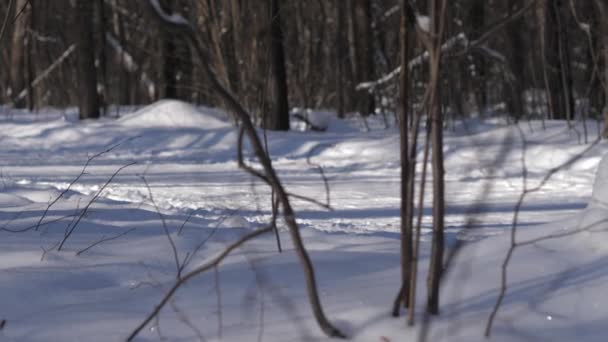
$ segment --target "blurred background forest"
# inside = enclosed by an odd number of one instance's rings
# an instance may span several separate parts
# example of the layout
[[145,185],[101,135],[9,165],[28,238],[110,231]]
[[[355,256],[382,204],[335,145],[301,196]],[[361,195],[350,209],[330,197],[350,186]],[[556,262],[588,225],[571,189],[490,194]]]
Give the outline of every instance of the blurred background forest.
[[[273,76],[282,71],[273,67],[272,42],[282,40],[285,79],[290,108],[333,109],[340,114],[383,114],[389,126],[395,113],[398,87],[400,9],[398,0],[305,0],[258,1],[242,0],[160,0],[165,11],[182,14],[193,24],[200,40],[209,52],[213,68],[220,79],[256,118],[256,122],[276,104],[277,88],[272,85]],[[65,0],[11,0],[0,3],[0,18],[8,18],[1,44],[0,102],[19,108],[37,109],[48,106],[62,107],[79,106],[82,119],[112,114],[111,105],[144,105],[163,98],[175,98],[194,103],[223,107],[222,100],[214,94],[196,56],[186,38],[157,25],[146,10],[146,1],[114,0],[73,1]],[[606,102],[608,71],[608,1],[551,0],[533,1],[462,0],[447,2],[441,80],[442,106],[447,120],[475,115],[504,114],[513,119],[562,119],[601,118]],[[412,107],[421,101],[428,69],[424,62],[424,48],[419,44],[409,51]],[[419,26],[425,27],[426,1],[417,0]],[[282,35],[273,35],[272,23],[278,21]],[[281,6],[273,16],[273,3]]]

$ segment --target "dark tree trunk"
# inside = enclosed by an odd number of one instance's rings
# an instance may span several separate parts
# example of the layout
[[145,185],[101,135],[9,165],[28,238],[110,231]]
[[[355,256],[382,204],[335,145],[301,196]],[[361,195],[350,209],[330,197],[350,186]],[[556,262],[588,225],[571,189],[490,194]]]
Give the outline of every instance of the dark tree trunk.
[[[475,74],[473,77],[474,89],[480,115],[484,115],[483,114],[487,105],[486,78],[486,63],[484,57],[478,52],[472,54],[473,63],[475,67]],[[471,27],[471,35],[470,39],[474,41],[480,37],[485,27],[485,4],[486,0],[474,0],[469,13],[469,20]]]
[[275,101],[269,116],[267,114],[264,124],[266,128],[272,130],[289,130],[289,114],[288,93],[284,51],[283,44],[283,36],[279,4],[280,0],[270,0],[271,8],[270,26],[271,48],[271,61],[273,73],[272,81]]
[[336,0],[336,15],[337,19],[336,30],[336,86],[337,108],[337,114],[339,118],[344,118],[344,78],[343,73],[346,54],[344,27],[344,14],[345,8],[343,0]]
[[546,65],[548,77],[549,97],[554,119],[572,119],[573,110],[574,106],[572,94],[572,80],[569,63],[568,48],[568,42],[566,28],[566,15],[564,15],[568,7],[563,0],[547,0],[545,12],[546,16],[545,26],[546,54]]
[[95,51],[93,21],[95,8],[93,1],[78,1],[74,12],[75,18],[75,25],[77,62],[78,84],[80,92],[78,99],[79,115],[80,119],[94,119],[99,117],[99,101],[97,91],[97,80],[95,64]]
[[100,94],[100,102],[105,116],[107,113],[108,90],[107,77],[107,69],[106,46],[106,40],[105,38],[107,22],[104,9],[104,0],[96,0],[98,26],[99,28],[96,33],[97,35],[97,42],[100,46],[97,50],[97,57],[99,68],[99,75],[101,79],[102,90]]
[[[176,37],[170,30],[164,30],[162,34],[163,39],[162,56],[162,77],[163,83],[160,94],[161,98],[170,98],[174,99],[177,98],[177,92],[176,83],[178,66],[180,62],[176,55],[177,51],[176,46]],[[161,5],[165,12],[170,14],[173,13],[173,5],[174,1],[163,1]]]
[[439,291],[443,271],[444,237],[445,196],[444,175],[443,144],[443,116],[441,106],[440,82],[441,78],[441,49],[442,39],[440,30],[441,22],[445,20],[445,13],[442,9],[445,0],[431,0],[431,31],[434,35],[433,39],[435,51],[430,53],[430,77],[428,87],[432,86],[429,105],[429,113],[431,121],[431,129],[433,192],[433,233],[428,280],[427,309],[430,314],[439,314]]
[[[12,97],[14,100],[14,106],[18,108],[23,108],[26,104],[25,98],[18,98],[21,91],[25,89],[26,85],[26,71],[27,65],[26,56],[27,52],[26,39],[27,35],[26,34],[28,10],[26,10],[19,19],[13,23],[13,30],[11,54],[11,62],[10,73]],[[27,4],[28,0],[16,0],[13,17],[17,13]]]
[[[401,68],[399,90],[399,103],[398,107],[399,117],[400,141],[401,179],[401,205],[400,209],[401,229],[401,272],[402,276],[401,280],[402,284],[401,297],[400,301],[405,307],[409,307],[410,301],[410,280],[412,264],[412,251],[413,231],[412,227],[413,219],[413,195],[414,177],[412,165],[414,161],[410,160],[409,139],[408,115],[409,105],[409,70],[408,66],[410,45],[408,28],[413,27],[412,23],[408,22],[408,15],[407,0],[401,0],[400,44],[400,64]],[[416,144],[413,140],[411,144]],[[394,312],[395,315],[399,312]]]
[[[507,37],[508,72],[505,78],[504,92],[508,114],[513,116],[517,122],[523,114],[524,110],[522,99],[523,84],[522,79],[524,74],[526,58],[522,36],[522,27],[524,24],[523,17],[510,22],[506,27]],[[521,0],[509,0],[508,4],[510,13],[520,8],[523,4]]]
[[[355,35],[354,40],[356,51],[356,59],[357,73],[356,82],[358,83],[373,80],[375,76],[374,67],[374,54],[373,41],[371,5],[370,0],[355,0],[354,9],[354,31]],[[357,108],[361,115],[367,116],[374,113],[375,109],[374,95],[367,92],[358,96],[358,103]]]

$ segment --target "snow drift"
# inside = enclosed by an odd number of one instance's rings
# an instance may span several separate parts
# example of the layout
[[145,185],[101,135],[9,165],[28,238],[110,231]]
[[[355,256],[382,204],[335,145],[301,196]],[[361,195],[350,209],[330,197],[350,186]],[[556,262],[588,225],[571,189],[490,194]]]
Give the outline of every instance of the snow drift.
[[119,123],[126,126],[142,128],[153,127],[199,128],[202,129],[215,129],[227,127],[230,124],[219,119],[210,113],[206,112],[202,112],[190,104],[181,101],[173,100],[162,100],[147,106],[131,114],[125,116],[119,120]]

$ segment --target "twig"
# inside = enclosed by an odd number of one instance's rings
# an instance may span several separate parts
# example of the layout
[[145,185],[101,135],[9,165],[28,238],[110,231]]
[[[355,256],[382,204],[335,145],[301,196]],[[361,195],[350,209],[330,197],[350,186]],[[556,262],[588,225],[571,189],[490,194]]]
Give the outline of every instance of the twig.
[[[74,214],[71,221],[70,222],[65,228],[64,233],[64,239],[68,234],[70,226],[71,227],[78,215],[80,204],[80,202],[81,198],[79,198],[76,205],[76,209],[74,210]],[[45,232],[48,232],[48,229],[46,229]]]
[[581,158],[599,142],[599,139],[596,140],[584,150],[580,153],[571,158],[562,164],[549,170],[538,185],[533,188],[528,188],[527,179],[528,171],[526,165],[526,152],[527,142],[524,134],[519,125],[517,125],[523,144],[521,162],[522,162],[523,186],[523,190],[516,204],[514,211],[511,228],[510,245],[509,249],[502,264],[501,269],[500,290],[495,304],[487,320],[484,336],[489,339],[491,332],[494,320],[499,310],[503,300],[506,294],[508,281],[507,276],[507,272],[509,263],[515,250],[519,246],[516,240],[516,236],[519,214],[520,210],[527,195],[539,191],[549,180],[553,175],[562,169],[573,164]]
[[181,310],[180,310],[175,301],[173,298],[170,302],[170,306],[181,322],[192,330],[193,330],[195,334],[196,334],[199,341],[202,342],[206,341],[201,331],[190,321],[185,313]]
[[330,188],[328,179],[325,174],[323,167],[319,164],[311,162],[312,155],[315,151],[321,148],[333,146],[333,144],[318,144],[311,148],[308,153],[306,160],[308,165],[316,167],[323,181],[325,189],[326,199],[326,207],[331,209],[330,194]]
[[40,248],[44,251],[43,252],[41,256],[40,262],[44,261],[45,258],[47,253],[55,248],[59,243],[59,241],[58,241],[49,247],[45,249],[45,248],[41,246]]
[[119,234],[107,238],[103,235],[101,239],[87,247],[77,252],[76,255],[79,255],[100,244],[104,242],[110,241],[121,237],[135,230],[136,230],[136,228],[132,228],[128,230]]
[[225,215],[218,220],[215,225],[212,229],[210,233],[199,243],[191,253],[187,254],[182,263],[179,270],[183,271],[193,259],[198,252],[205,244],[215,233],[219,227],[227,218],[232,216],[236,212],[241,208],[235,210],[229,215]]
[[171,247],[176,267],[177,273],[177,278],[181,278],[181,268],[177,248],[172,238],[167,226],[165,219],[160,210],[160,209],[154,199],[151,188],[145,177],[146,176],[140,176],[145,185],[147,189],[151,203],[152,203],[160,219],[162,224],[163,230],[168,240]]
[[35,230],[38,230],[38,228],[42,223],[47,214],[51,207],[59,201],[71,188],[81,177],[85,174],[86,170],[92,161],[101,156],[108,153],[127,142],[134,140],[139,137],[131,137],[111,146],[105,150],[99,152],[88,158],[86,162],[78,176],[69,184],[67,188],[62,191],[47,207],[40,218],[36,227],[35,226]]
[[14,1],[16,0],[9,0],[7,11],[4,19],[3,22],[2,26],[0,30],[0,44],[5,34],[7,26],[8,26],[9,17],[12,11],[12,7],[14,6]]
[[190,219],[198,209],[194,209],[196,210],[191,211],[183,222],[179,229],[178,230],[178,235],[181,235],[183,230],[183,229]]
[[266,233],[271,232],[273,226],[268,226],[245,235],[230,245],[222,252],[219,255],[203,265],[189,272],[176,280],[174,284],[154,309],[144,320],[141,324],[136,327],[132,333],[128,336],[127,341],[132,341],[147,324],[158,315],[160,311],[172,297],[177,290],[191,279],[217,266],[234,250],[239,247],[244,243],[250,240]]
[[213,267],[214,271],[214,285],[216,293],[217,299],[217,304],[218,324],[218,337],[221,341],[223,334],[223,322],[222,299],[220,283],[220,282],[218,266],[217,265]]
[[272,219],[271,224],[272,224],[275,235],[277,246],[278,252],[282,254],[282,249],[280,237],[278,230],[278,225],[277,227],[276,221],[278,213],[278,207],[279,203],[275,193],[273,190],[271,194],[272,215]]
[[105,189],[122,170],[126,168],[136,164],[138,162],[132,162],[125,165],[116,170],[112,175],[87,204],[80,214],[77,219],[72,226],[72,227],[65,236],[61,242],[57,250],[60,251],[65,243],[74,231],[82,219],[86,214],[91,205],[99,198],[101,194]]
[[[7,223],[1,227],[0,226],[0,231],[4,231],[12,233],[20,233],[28,231],[36,228],[38,225],[36,224],[22,228],[18,229],[14,229],[6,228],[6,225],[16,219],[18,217],[14,217]],[[67,218],[69,218],[78,215],[75,213],[73,214],[65,215],[57,218],[55,219],[49,220],[41,224],[40,225],[40,226],[47,225],[58,222]],[[23,213],[21,212],[15,216],[18,216]]]

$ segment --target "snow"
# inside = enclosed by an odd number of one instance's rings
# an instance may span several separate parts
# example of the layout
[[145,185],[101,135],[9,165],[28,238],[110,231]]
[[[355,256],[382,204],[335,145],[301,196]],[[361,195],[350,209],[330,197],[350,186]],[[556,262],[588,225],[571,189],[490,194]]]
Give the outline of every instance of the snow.
[[190,104],[175,100],[162,100],[154,104],[145,107],[131,114],[125,116],[117,121],[124,126],[143,128],[161,127],[184,128],[196,128],[211,129],[224,128],[230,125],[207,113],[203,114]]
[[[235,160],[236,130],[219,110],[173,101],[162,101],[116,119],[81,122],[73,120],[74,112],[59,113],[52,109],[35,115],[3,108],[0,112],[0,188],[0,318],[7,321],[0,333],[1,341],[122,341],[145,318],[176,279],[174,255],[142,178],[147,180],[175,244],[179,259],[192,258],[184,273],[209,260],[241,236],[266,224],[271,216],[269,188],[238,169]],[[328,112],[312,112],[310,117],[327,122],[327,131],[267,132],[269,152],[279,176],[290,192],[326,201],[325,189],[317,166],[322,166],[329,183],[331,212],[297,199],[292,199],[302,234],[315,266],[321,297],[327,316],[356,341],[414,341],[422,329],[431,222],[431,202],[425,203],[416,327],[407,327],[403,318],[390,318],[390,305],[399,286],[399,139],[397,129],[381,130],[381,118],[370,118],[370,132],[361,132],[358,118],[340,120]],[[605,285],[608,280],[608,160],[605,142],[599,143],[573,164],[554,174],[540,190],[526,196],[519,217],[515,249],[507,273],[508,290],[494,325],[491,341],[602,341],[608,332]],[[459,122],[445,137],[447,213],[446,228],[448,248],[465,241],[447,275],[441,297],[441,315],[431,319],[428,341],[479,341],[500,287],[500,268],[509,247],[513,208],[522,190],[522,143],[517,129],[498,120]],[[187,283],[136,340],[198,341],[200,336],[209,341],[279,341],[328,341],[317,328],[307,302],[303,276],[283,221],[278,221],[283,253],[278,254],[274,233],[259,237],[234,252],[218,268]],[[529,188],[536,186],[548,171],[587,149],[564,122],[547,122],[545,131],[537,121],[520,124],[528,145],[525,154]],[[93,204],[61,251],[55,251],[76,211],[83,209],[118,168],[131,162],[138,162],[122,171]],[[80,174],[88,157],[119,144],[111,151],[91,161],[81,179],[52,206],[38,231],[9,232],[35,226],[48,205]],[[99,240],[119,236],[88,248]]]
[[164,12],[158,0],[149,0],[151,5],[160,17],[165,21],[175,25],[182,25],[189,26],[189,23],[184,17],[177,13],[168,14]]
[[430,30],[430,18],[427,16],[421,15],[417,15],[416,18],[417,24],[420,28],[422,31],[429,32]]
[[591,202],[593,206],[602,207],[608,209],[608,156],[602,159],[599,165],[598,169],[594,183],[592,195],[592,202]]

